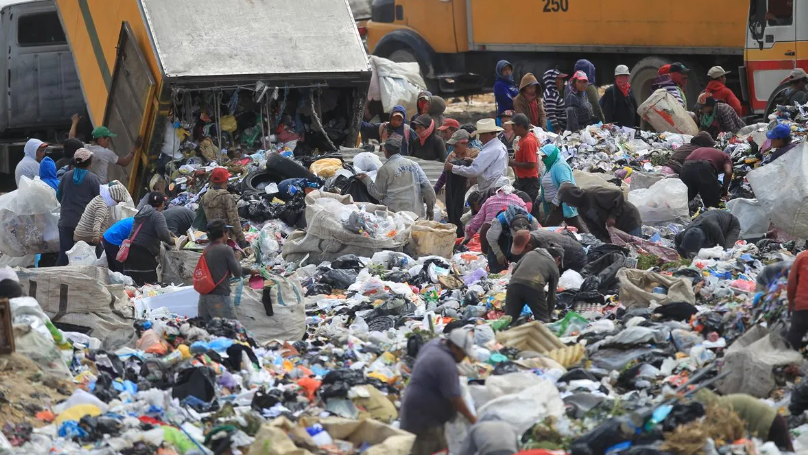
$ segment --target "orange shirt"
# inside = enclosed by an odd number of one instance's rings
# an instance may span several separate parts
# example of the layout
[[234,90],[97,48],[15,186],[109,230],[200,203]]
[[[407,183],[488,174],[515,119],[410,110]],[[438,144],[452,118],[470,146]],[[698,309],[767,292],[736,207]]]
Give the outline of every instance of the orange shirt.
[[515,152],[514,159],[517,163],[535,163],[535,168],[529,169],[514,167],[514,172],[517,178],[538,178],[538,140],[533,132],[529,132],[525,137],[520,139],[518,150],[519,151]]

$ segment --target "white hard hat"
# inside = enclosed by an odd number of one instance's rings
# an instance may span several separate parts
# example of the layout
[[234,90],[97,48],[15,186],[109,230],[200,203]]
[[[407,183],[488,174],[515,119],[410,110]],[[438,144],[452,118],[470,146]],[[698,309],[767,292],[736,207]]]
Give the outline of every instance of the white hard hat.
[[625,65],[618,65],[615,70],[614,76],[623,75],[630,76],[630,72],[627,66]]
[[712,79],[716,79],[725,76],[725,75],[730,73],[730,72],[723,69],[723,67],[719,66],[713,66],[708,72],[708,76]]

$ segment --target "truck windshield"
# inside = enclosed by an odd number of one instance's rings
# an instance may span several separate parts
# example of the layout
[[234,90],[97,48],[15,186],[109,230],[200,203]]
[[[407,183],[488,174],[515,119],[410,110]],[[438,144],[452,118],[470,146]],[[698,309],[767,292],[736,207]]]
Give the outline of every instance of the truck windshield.
[[41,46],[67,44],[66,37],[59,19],[57,12],[51,12],[41,13],[19,16],[17,27],[18,33],[18,44],[25,47],[32,46]]
[[768,7],[766,16],[767,24],[770,26],[785,26],[793,24],[794,4],[794,0],[768,0]]

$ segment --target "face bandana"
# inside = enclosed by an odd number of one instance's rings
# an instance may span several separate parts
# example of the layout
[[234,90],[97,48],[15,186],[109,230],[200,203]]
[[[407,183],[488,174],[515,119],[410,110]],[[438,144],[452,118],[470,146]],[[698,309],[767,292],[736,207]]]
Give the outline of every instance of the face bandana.
[[630,89],[630,85],[628,76],[623,75],[619,76],[616,76],[615,81],[615,85],[619,88],[623,95],[627,97]]

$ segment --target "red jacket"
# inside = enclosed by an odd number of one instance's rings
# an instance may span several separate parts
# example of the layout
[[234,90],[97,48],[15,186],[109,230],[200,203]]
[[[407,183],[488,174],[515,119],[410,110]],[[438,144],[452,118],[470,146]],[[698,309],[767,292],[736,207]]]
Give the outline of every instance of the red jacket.
[[808,310],[808,252],[802,252],[797,257],[791,269],[788,279],[787,289],[788,303],[788,307],[790,311],[797,311]]
[[731,90],[724,85],[721,81],[715,80],[711,80],[707,85],[704,91],[711,95],[715,100],[724,102],[733,108],[739,116],[743,115],[740,101]]

